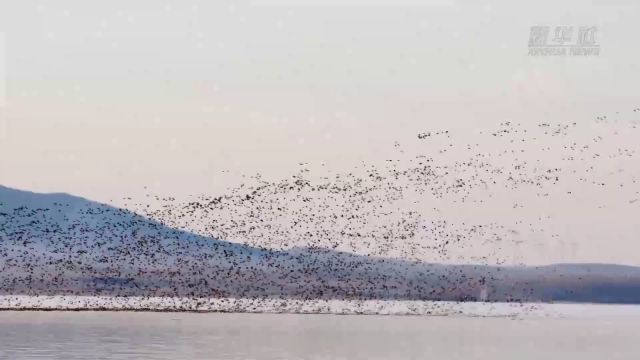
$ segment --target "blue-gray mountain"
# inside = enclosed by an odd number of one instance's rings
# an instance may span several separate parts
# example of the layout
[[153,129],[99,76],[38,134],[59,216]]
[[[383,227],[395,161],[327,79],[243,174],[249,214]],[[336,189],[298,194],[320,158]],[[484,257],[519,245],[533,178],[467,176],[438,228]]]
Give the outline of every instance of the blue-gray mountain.
[[41,295],[63,294],[141,296],[243,297],[367,299],[390,299],[520,301],[550,301],[628,303],[640,303],[640,268],[605,264],[565,264],[535,267],[511,267],[434,264],[390,258],[364,256],[322,248],[297,248],[287,251],[259,248],[202,236],[169,227],[130,211],[65,194],[39,194],[0,186],[0,293]]

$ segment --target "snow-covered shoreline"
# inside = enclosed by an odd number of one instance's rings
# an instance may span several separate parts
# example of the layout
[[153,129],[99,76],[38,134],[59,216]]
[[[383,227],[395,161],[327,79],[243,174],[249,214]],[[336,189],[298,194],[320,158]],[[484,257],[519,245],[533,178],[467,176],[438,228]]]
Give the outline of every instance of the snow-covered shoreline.
[[148,311],[232,312],[263,313],[340,314],[387,315],[425,315],[444,316],[448,315],[511,316],[531,311],[536,311],[537,305],[527,304],[462,303],[454,302],[412,301],[380,300],[307,300],[285,299],[207,298],[132,297],[86,296],[47,296],[5,295],[0,297],[0,309],[7,310],[65,310]]
[[640,318],[640,305],[554,304],[508,303],[409,301],[399,300],[309,300],[287,299],[201,298],[133,297],[85,296],[61,296],[0,295],[0,310],[19,311],[155,311],[164,312],[213,312],[258,313],[325,314],[356,315],[412,315],[435,316],[522,317],[597,317],[601,316],[612,317],[631,317]]

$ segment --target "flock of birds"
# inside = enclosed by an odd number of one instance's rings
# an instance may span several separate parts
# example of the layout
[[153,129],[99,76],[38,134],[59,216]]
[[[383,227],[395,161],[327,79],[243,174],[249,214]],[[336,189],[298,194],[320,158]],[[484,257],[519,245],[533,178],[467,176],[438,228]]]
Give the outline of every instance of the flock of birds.
[[[127,203],[126,207],[173,227],[195,232],[203,236],[227,240],[255,247],[284,250],[296,247],[326,248],[366,255],[450,263],[513,264],[523,259],[514,257],[514,250],[533,235],[562,241],[558,233],[549,233],[550,214],[539,215],[550,206],[580,202],[584,206],[586,197],[605,201],[618,193],[628,205],[640,200],[639,169],[637,165],[637,143],[620,138],[619,131],[637,137],[637,124],[630,123],[614,128],[597,125],[604,117],[598,117],[596,125],[560,124],[541,123],[533,127],[511,122],[500,123],[493,131],[479,133],[466,145],[452,139],[453,132],[446,130],[421,133],[416,137],[430,152],[408,155],[402,149],[398,157],[386,159],[382,164],[362,163],[347,173],[315,175],[305,163],[292,177],[268,182],[259,175],[251,176],[251,181],[230,189],[223,195],[202,195],[183,201],[155,196],[155,207],[146,203]],[[477,212],[507,214],[483,222],[455,215],[461,209],[473,209]],[[526,208],[542,201],[543,209],[527,212]],[[443,153],[454,146],[460,149],[453,158]],[[493,151],[480,151],[487,146]]]
[[[497,300],[503,301],[575,299],[589,296],[590,281],[607,281],[612,272],[590,279],[593,268],[581,268],[565,274],[562,266],[526,268],[502,266],[519,261],[512,253],[534,233],[552,240],[560,235],[545,233],[544,223],[551,215],[517,216],[530,199],[543,199],[548,204],[564,203],[575,197],[604,190],[609,198],[627,197],[626,205],[637,206],[640,195],[636,151],[632,142],[616,141],[623,136],[637,137],[637,122],[611,124],[605,115],[586,125],[541,123],[532,127],[508,121],[487,132],[481,130],[466,143],[456,139],[454,131],[444,130],[419,133],[414,146],[425,150],[415,154],[398,144],[387,160],[356,165],[352,172],[315,176],[305,163],[293,176],[270,182],[259,175],[221,195],[199,195],[185,201],[148,194],[146,201],[126,204],[126,210],[63,194],[43,195],[2,188],[0,199],[0,292],[8,294],[69,294],[263,298],[268,297],[367,299]],[[483,212],[498,210],[511,214],[509,221],[470,222],[460,220],[453,215],[465,207]],[[638,286],[640,278],[636,269],[631,270],[631,286]]]

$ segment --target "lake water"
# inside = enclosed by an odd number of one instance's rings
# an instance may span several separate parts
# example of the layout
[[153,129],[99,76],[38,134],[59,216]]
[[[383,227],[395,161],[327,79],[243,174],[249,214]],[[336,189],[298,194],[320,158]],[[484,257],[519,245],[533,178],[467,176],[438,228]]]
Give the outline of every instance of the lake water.
[[0,312],[0,359],[506,359],[640,359],[640,322],[638,317],[615,317],[527,318],[523,319],[470,317],[363,316],[258,314],[103,312]]

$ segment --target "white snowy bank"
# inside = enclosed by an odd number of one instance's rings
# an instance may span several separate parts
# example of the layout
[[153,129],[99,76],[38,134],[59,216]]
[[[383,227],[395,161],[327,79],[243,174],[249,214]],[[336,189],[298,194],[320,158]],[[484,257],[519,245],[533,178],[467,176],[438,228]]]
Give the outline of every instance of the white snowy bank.
[[454,302],[376,300],[321,300],[271,299],[195,298],[85,296],[50,296],[0,295],[0,310],[49,310],[72,311],[86,310],[91,311],[175,311],[220,312],[273,313],[367,315],[419,315],[442,316],[522,317],[626,317],[634,317],[640,319],[640,305],[561,304]]

